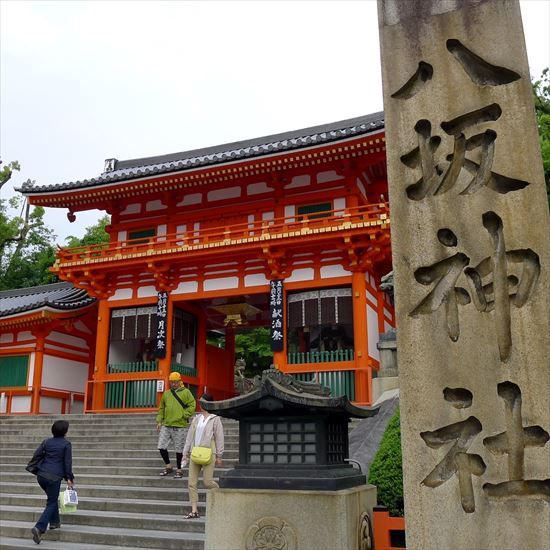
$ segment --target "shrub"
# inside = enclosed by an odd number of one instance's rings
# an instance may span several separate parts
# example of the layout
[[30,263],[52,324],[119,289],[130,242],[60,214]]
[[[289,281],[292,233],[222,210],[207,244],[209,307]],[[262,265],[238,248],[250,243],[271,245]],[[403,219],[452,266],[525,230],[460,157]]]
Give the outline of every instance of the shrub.
[[385,506],[392,516],[404,516],[402,459],[400,435],[400,421],[399,408],[391,419],[384,433],[378,450],[370,467],[368,481],[377,487],[377,495],[378,503]]

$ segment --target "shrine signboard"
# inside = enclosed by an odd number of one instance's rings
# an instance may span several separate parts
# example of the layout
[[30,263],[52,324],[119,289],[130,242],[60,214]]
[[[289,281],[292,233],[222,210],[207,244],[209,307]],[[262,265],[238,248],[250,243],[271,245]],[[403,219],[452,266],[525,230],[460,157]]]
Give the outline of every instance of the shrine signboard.
[[490,549],[546,547],[550,517],[550,278],[550,223],[519,4],[516,0],[378,0],[392,232],[392,242],[397,320],[407,549]]
[[283,299],[283,280],[270,280],[270,308],[271,330],[270,334],[271,344],[271,348],[273,352],[283,351],[284,347],[284,334]]

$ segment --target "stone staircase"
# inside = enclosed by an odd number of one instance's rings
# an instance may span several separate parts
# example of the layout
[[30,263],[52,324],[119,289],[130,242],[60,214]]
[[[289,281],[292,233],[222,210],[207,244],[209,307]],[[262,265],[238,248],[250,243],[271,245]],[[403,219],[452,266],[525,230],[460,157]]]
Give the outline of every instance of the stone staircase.
[[[205,534],[205,490],[199,490],[199,510],[202,518],[186,521],[181,517],[190,510],[187,489],[187,471],[183,479],[163,478],[159,477],[163,464],[156,447],[157,437],[153,413],[141,414],[73,415],[62,417],[70,421],[68,437],[73,446],[73,467],[79,498],[78,513],[61,515],[62,529],[47,532],[43,537],[39,548],[56,550],[153,549],[203,549]],[[41,415],[36,417],[14,416],[0,418],[0,549],[37,548],[30,536],[30,531],[45,506],[45,495],[38,485],[35,477],[24,470],[25,465],[40,442],[51,435],[51,424],[62,416]],[[238,426],[236,422],[224,419],[226,450],[224,454],[224,467],[216,470],[216,476],[236,463],[238,456]],[[175,464],[175,454],[171,450],[171,460]]]

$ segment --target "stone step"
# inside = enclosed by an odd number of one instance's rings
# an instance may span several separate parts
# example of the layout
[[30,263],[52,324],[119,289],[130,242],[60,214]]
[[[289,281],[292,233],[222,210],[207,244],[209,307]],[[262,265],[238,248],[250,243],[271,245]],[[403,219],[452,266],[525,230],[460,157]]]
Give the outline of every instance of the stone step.
[[[80,445],[73,447],[73,462],[75,462],[75,457],[84,455],[85,456],[119,457],[123,459],[129,456],[142,455],[146,457],[159,457],[159,452],[155,444],[151,445],[146,443],[142,446],[138,446],[139,441],[135,443],[124,443],[116,444],[117,448],[105,448],[99,443],[92,446],[86,445]],[[8,449],[3,446],[0,450],[0,458],[9,455],[15,455],[25,457],[27,462],[32,456],[38,445],[26,445],[21,448],[14,448]],[[228,449],[224,451],[224,458],[238,458],[238,449]],[[174,452],[169,449],[171,454]]]
[[[99,435],[91,434],[85,435],[72,435],[66,438],[71,442],[73,446],[84,443],[97,443],[104,444],[112,442],[117,442],[126,443],[134,441],[148,445],[157,443],[158,439],[158,435],[155,429],[154,433],[151,431],[139,434],[117,434]],[[28,444],[37,446],[44,438],[37,437],[30,435],[11,435],[7,436],[2,436],[2,446],[8,446],[11,444],[17,444],[26,445]],[[224,434],[224,439],[231,443],[238,443],[238,434]]]
[[[43,538],[40,545],[40,550],[106,550],[107,548],[110,550],[143,550],[137,547],[117,546],[109,545],[108,547],[98,544],[84,544],[73,542],[49,541]],[[8,537],[2,537],[0,544],[0,548],[3,550],[15,550],[29,548],[37,549],[37,547],[30,537],[23,539]],[[149,550],[160,550],[157,548],[149,547]]]
[[[84,497],[98,497],[106,499],[113,497],[118,497],[131,499],[166,500],[172,500],[177,501],[187,498],[187,487],[183,485],[183,479],[177,480],[171,479],[166,487],[124,486],[121,488],[110,485],[96,485],[76,484],[77,492]],[[5,492],[9,491],[16,494],[26,493],[32,495],[44,495],[44,493],[38,484],[34,481],[30,483],[14,482],[11,481],[0,484],[0,491]],[[206,490],[198,488],[199,500],[205,500]],[[176,485],[179,481],[180,485]]]
[[[142,513],[115,511],[117,512],[78,509],[76,513],[62,514],[61,520],[63,525],[90,525],[108,527],[118,527],[122,525],[127,529],[141,529],[144,524],[144,517]],[[197,521],[186,521],[182,519],[183,514],[174,515],[150,513],[146,519],[146,525],[148,529],[167,531],[204,533],[205,521],[202,517]],[[37,522],[43,510],[43,506],[18,506],[1,504],[0,509],[0,517],[4,520],[26,521],[32,524]]]
[[[145,476],[160,477],[160,473],[163,469],[161,460],[157,460],[149,466],[127,466],[118,464],[106,465],[84,465],[79,459],[78,466],[73,469],[73,473],[80,480],[82,475],[105,476],[105,477],[116,476]],[[29,473],[24,470],[24,465],[20,462],[12,463],[0,463],[0,479],[4,478],[12,481],[12,475],[19,474],[24,472],[28,478]],[[224,468],[215,468],[214,473],[216,477],[222,473],[226,472],[231,468],[228,467]],[[182,468],[185,476],[188,476],[188,468]]]
[[[153,510],[158,514],[164,514],[174,516],[181,516],[190,510],[190,503],[187,499],[188,494],[184,492],[181,500],[155,500],[143,499],[137,500],[129,498],[99,497],[85,496],[79,495],[79,503],[78,507],[80,511],[90,510],[118,512],[128,512],[132,513],[148,514]],[[39,494],[0,492],[0,503],[7,505],[18,506],[43,507],[45,504],[45,496],[43,492]],[[203,516],[205,512],[205,501],[199,501],[198,506],[199,511]],[[7,490],[12,489],[8,486]]]
[[[61,542],[102,544],[106,546],[114,545],[127,547],[150,548],[172,550],[203,550],[205,537],[203,533],[194,533],[178,532],[176,537],[173,532],[158,531],[147,529],[128,529],[124,527],[106,527],[83,525],[65,525],[60,529],[45,533],[43,541],[61,541]],[[2,538],[6,537],[29,538],[32,525],[24,521],[8,520],[1,519],[0,524],[0,534]],[[185,520],[180,521],[200,521],[198,520]]]
[[[77,487],[84,486],[107,486],[116,487],[117,490],[124,491],[124,487],[144,487],[153,488],[157,487],[163,489],[172,484],[175,487],[187,489],[188,479],[186,470],[184,478],[175,479],[171,476],[160,477],[156,471],[151,475],[140,476],[120,475],[97,475],[94,473],[86,473],[75,476],[75,483]],[[3,470],[0,476],[0,484],[5,485],[9,483],[27,483],[31,474],[23,470],[23,472],[10,472],[7,475]]]
[[[105,468],[105,472],[109,474],[109,468],[116,468],[132,470],[137,467],[154,469],[159,473],[162,469],[163,463],[157,450],[156,455],[148,458],[128,458],[120,459],[116,457],[94,457],[73,455],[73,466],[75,472],[83,470],[86,467],[98,467]],[[17,469],[24,469],[28,461],[26,457],[20,456],[5,455],[0,457],[0,472],[2,472],[2,464],[7,468],[14,468],[10,471],[17,471]],[[223,461],[225,466],[232,467],[238,462],[238,458],[228,458],[224,455]],[[170,450],[170,457],[175,466],[175,453]]]
[[[157,435],[157,430],[155,425],[148,424],[145,426],[136,428],[135,426],[126,428],[109,425],[92,427],[84,425],[75,429],[70,428],[66,439],[71,439],[76,436],[80,437],[84,436],[93,435],[100,437],[111,435],[115,436],[122,435],[141,436],[144,434],[152,434]],[[44,438],[52,436],[50,429],[34,428],[24,429],[12,429],[0,428],[0,438],[22,436],[34,439]],[[235,426],[224,427],[224,434],[227,436],[235,436],[239,435],[239,429]]]

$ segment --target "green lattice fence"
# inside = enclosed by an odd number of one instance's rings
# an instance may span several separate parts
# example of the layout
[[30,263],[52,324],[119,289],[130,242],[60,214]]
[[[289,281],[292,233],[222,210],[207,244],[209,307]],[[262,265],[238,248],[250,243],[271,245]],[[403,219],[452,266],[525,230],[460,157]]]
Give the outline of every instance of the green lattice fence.
[[184,365],[176,364],[172,364],[170,368],[171,368],[171,372],[177,372],[179,373],[183,376],[196,377],[198,374],[195,368],[189,367]]
[[154,380],[132,380],[126,381],[106,382],[105,395],[105,409],[132,408],[147,408],[156,407],[157,391],[156,393],[157,383],[156,379]]
[[350,401],[355,400],[355,371],[324,371],[326,372],[308,373],[292,373],[292,376],[301,381],[314,381],[317,374],[316,381],[324,386],[328,386],[331,390],[331,396],[339,396],[346,395]]
[[344,350],[325,351],[303,352],[288,353],[287,360],[288,364],[299,364],[322,363],[332,362],[351,361],[354,359],[354,349],[342,349]]
[[111,374],[124,373],[147,372],[158,371],[158,365],[156,361],[150,362],[132,362],[124,363],[108,364],[108,373]]

